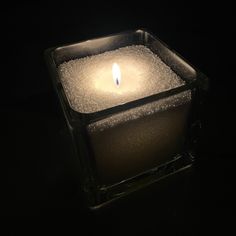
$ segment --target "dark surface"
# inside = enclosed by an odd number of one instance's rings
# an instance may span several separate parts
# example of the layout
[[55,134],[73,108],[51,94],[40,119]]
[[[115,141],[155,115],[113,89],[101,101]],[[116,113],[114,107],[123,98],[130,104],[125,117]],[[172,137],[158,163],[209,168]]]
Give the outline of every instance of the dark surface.
[[[1,9],[1,34],[4,41],[1,47],[3,63],[1,70],[1,159],[2,163],[1,168],[4,175],[1,194],[3,198],[1,215],[35,215],[55,217],[73,216],[77,233],[83,234],[84,229],[94,233],[123,234],[127,232],[134,234],[140,232],[149,236],[151,232],[175,235],[191,234],[201,235],[205,232],[215,233],[221,230],[226,236],[233,226],[235,210],[234,206],[235,168],[236,163],[234,154],[235,126],[234,102],[235,98],[235,59],[233,53],[235,31],[232,4],[224,2],[208,5],[199,3],[172,4],[162,3],[153,5],[152,3],[123,5],[119,3],[117,7],[112,3],[101,5],[90,3],[82,8],[79,2],[70,4],[66,1],[57,5],[25,3],[8,5]],[[76,175],[70,170],[75,167],[67,162],[68,151],[65,139],[66,132],[61,125],[62,119],[43,58],[43,51],[51,46],[78,41],[140,27],[147,28],[205,73],[212,80],[206,108],[204,112],[203,133],[195,170],[191,178],[176,179],[153,189],[141,193],[98,213],[86,212],[77,187]]]

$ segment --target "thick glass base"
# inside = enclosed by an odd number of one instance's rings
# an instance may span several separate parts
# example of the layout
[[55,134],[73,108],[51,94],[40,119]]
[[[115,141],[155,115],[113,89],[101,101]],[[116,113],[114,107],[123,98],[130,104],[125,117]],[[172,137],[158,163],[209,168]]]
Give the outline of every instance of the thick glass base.
[[118,199],[127,195],[128,194],[138,190],[144,188],[149,185],[159,181],[170,176],[186,170],[192,167],[194,161],[194,157],[190,153],[186,153],[179,155],[175,156],[172,160],[161,165],[151,169],[138,175],[110,186],[106,187],[101,187],[97,190],[97,194],[93,195],[98,197],[90,199],[90,209],[94,210],[104,206]]

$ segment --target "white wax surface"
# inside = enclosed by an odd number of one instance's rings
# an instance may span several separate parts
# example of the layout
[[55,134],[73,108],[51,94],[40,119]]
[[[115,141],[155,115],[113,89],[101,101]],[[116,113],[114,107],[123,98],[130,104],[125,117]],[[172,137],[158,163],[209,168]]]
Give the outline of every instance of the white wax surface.
[[[69,61],[59,65],[58,72],[67,97],[72,108],[77,111],[83,113],[88,113],[95,112],[116,106],[117,105],[129,102],[181,86],[184,82],[165,63],[163,63],[159,57],[146,47],[141,45],[137,45],[120,48],[116,50],[107,52],[97,55]],[[119,65],[121,72],[121,82],[118,87],[114,82],[112,74],[112,66],[115,62]]]

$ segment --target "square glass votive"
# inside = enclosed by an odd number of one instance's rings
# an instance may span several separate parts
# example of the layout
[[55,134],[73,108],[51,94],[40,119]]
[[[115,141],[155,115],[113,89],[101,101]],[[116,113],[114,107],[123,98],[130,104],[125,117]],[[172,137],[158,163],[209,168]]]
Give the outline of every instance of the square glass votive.
[[97,208],[113,200],[168,176],[187,169],[191,167],[194,159],[194,149],[198,139],[197,131],[200,127],[200,111],[209,79],[149,32],[142,30],[135,30],[109,36],[68,45],[47,49],[45,55],[53,83],[61,104],[79,161],[80,177],[83,189],[87,197],[88,207]]

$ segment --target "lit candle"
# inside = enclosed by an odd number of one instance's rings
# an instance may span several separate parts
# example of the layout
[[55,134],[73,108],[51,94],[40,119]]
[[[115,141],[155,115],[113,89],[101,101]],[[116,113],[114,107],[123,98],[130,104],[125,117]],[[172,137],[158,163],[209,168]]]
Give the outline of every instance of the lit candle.
[[81,180],[81,186],[85,193],[90,207],[96,208],[108,202],[175,173],[186,170],[191,167],[194,159],[193,152],[197,142],[201,118],[201,108],[208,85],[208,80],[206,76],[188,63],[149,32],[142,30],[135,30],[67,45],[47,49],[45,54],[55,90],[58,95],[69,129],[78,162],[73,159],[74,163],[78,168],[78,174]]
[[[186,123],[191,97],[190,90],[173,96],[116,114],[91,124],[87,127],[87,131],[96,165],[99,178],[102,184],[111,184],[133,176],[165,162],[171,159],[181,150],[184,143]],[[93,113],[152,95],[184,85],[185,83],[182,79],[155,54],[149,49],[142,45],[136,45],[121,48],[96,55],[68,61],[60,64],[58,68],[59,76],[63,86],[66,95],[71,107],[76,111],[82,113]]]

